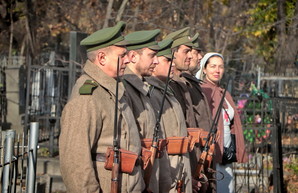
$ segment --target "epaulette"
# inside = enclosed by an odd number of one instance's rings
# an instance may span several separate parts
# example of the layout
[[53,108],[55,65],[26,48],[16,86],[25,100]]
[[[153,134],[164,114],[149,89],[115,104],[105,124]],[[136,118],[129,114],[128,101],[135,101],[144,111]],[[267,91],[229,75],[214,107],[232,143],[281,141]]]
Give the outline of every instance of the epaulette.
[[86,80],[84,84],[80,87],[79,91],[80,95],[92,95],[93,91],[100,85],[98,83],[92,80]]

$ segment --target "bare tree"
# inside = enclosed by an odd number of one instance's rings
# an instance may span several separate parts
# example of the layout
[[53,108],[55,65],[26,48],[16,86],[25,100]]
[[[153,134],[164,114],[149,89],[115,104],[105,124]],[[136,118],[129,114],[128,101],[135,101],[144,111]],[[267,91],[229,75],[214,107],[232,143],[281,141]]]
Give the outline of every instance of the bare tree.
[[38,50],[35,37],[36,39],[36,33],[37,21],[36,21],[37,19],[35,11],[35,7],[34,2],[31,1],[33,0],[26,0],[26,25],[25,23],[26,29],[26,35],[28,39],[27,39],[29,46],[30,50],[31,50],[30,54],[33,58],[36,57],[37,53],[37,48]]
[[11,5],[10,10],[11,8],[10,17],[10,31],[9,46],[9,52],[8,63],[11,64],[12,49],[13,43],[13,35],[14,29],[13,14],[13,10],[14,10],[13,6],[14,4],[12,0],[9,2],[11,3],[10,7]]
[[286,69],[284,66],[293,63],[298,53],[298,34],[297,30],[298,24],[298,1],[296,2],[294,15],[290,22],[288,26],[287,24],[286,7],[286,1],[284,0],[277,0],[277,22],[276,26],[277,32],[277,38],[278,42],[276,52],[275,72],[280,72],[284,73]]
[[[278,45],[277,50],[276,58],[275,71],[280,68],[280,65],[284,62],[286,62],[284,58],[286,58],[285,53],[288,52],[284,50],[286,41],[286,19],[285,21],[286,16],[285,11],[286,11],[285,0],[277,0],[277,20],[280,21],[276,26],[277,32]],[[281,70],[283,71],[282,68]],[[284,67],[283,69],[285,69]]]
[[109,1],[107,8],[105,20],[103,25],[103,29],[104,28],[108,27],[109,23],[109,21],[111,18],[112,8],[114,0],[109,0],[108,3]]
[[121,5],[118,11],[116,18],[116,22],[119,22],[121,19],[126,5],[128,1],[129,0],[123,0]]

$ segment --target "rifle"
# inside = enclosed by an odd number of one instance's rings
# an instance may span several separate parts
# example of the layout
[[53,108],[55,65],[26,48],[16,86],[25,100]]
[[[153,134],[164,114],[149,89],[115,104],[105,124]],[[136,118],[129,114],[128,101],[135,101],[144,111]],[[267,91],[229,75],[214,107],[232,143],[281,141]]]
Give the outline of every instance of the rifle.
[[173,61],[174,53],[172,53],[171,61],[168,72],[166,81],[165,90],[164,88],[163,96],[160,108],[156,122],[154,130],[153,137],[150,150],[152,153],[150,160],[147,167],[145,171],[144,178],[146,186],[148,187],[149,185],[151,174],[152,169],[155,159],[157,152],[158,144],[159,140],[158,134],[160,130],[160,122],[164,104],[166,96],[167,90],[169,83],[170,79],[170,75]]
[[[203,150],[199,159],[197,168],[196,169],[196,178],[199,179],[203,177],[204,182],[203,180],[202,182],[204,183],[208,181],[207,177],[202,173],[203,169],[203,168],[208,169],[210,169],[211,163],[212,161],[215,148],[215,144],[217,139],[217,126],[221,113],[222,107],[226,92],[228,84],[230,79],[228,81],[222,97],[215,116],[209,133],[208,134],[206,142],[203,148]],[[202,174],[203,176],[201,177],[200,175]]]
[[117,67],[116,86],[115,98],[115,102],[114,127],[113,144],[113,148],[114,154],[112,171],[111,186],[111,193],[118,193],[119,170],[120,164],[120,153],[119,149],[118,130],[118,118],[117,120],[118,114],[118,96],[119,78],[119,58],[118,56]]
[[184,165],[185,164],[181,163],[179,165],[180,170],[178,178],[176,187],[177,193],[184,193],[185,191],[185,179],[186,175],[185,177],[185,172],[183,172],[183,169]]

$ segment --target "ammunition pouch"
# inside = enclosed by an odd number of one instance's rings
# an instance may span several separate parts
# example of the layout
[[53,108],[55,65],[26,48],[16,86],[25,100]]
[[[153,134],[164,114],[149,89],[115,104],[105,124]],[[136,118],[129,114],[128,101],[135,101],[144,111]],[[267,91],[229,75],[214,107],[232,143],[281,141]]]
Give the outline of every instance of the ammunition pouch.
[[[139,157],[137,153],[122,149],[119,149],[120,157],[120,171],[123,173],[131,174],[137,162],[138,165],[139,164],[137,161],[138,157]],[[112,170],[113,164],[114,152],[112,147],[108,147],[107,150],[105,157],[105,169],[110,170]]]
[[[158,139],[158,143],[157,147],[156,158],[161,158],[163,156],[163,152],[164,152],[166,145],[167,147],[168,140],[166,139]],[[142,147],[146,148],[146,149],[150,150],[152,145],[152,138],[143,138],[145,139],[141,139],[141,143]]]
[[187,128],[189,137],[190,138],[189,149],[190,153],[192,151],[195,145],[195,144],[199,144],[200,147],[203,147],[205,145],[209,132],[202,130],[204,129],[198,128]]
[[142,148],[142,153],[141,157],[142,161],[142,167],[144,171],[147,167],[149,162],[152,155],[152,152],[149,150],[143,147]]
[[188,152],[189,140],[189,138],[187,137],[169,137],[167,138],[168,142],[167,147],[167,151],[169,155],[180,155],[184,154]]

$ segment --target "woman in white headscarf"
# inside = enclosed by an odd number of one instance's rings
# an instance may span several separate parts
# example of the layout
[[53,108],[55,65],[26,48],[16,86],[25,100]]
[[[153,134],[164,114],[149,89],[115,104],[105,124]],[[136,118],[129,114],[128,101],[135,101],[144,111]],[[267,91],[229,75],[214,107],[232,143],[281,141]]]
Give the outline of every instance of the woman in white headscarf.
[[[240,117],[238,113],[234,102],[229,92],[226,91],[220,117],[218,122],[219,140],[216,144],[215,149],[215,156],[213,161],[216,165],[217,174],[222,173],[224,176],[223,180],[217,181],[217,190],[220,190],[220,192],[231,193],[235,192],[232,168],[232,162],[244,163],[248,160],[245,148],[243,132]],[[224,59],[222,55],[218,53],[207,53],[201,61],[201,66],[203,73],[203,78],[204,82],[201,86],[203,91],[207,98],[212,114],[213,119],[218,109],[221,99],[225,90],[220,87],[220,81],[223,76],[225,67],[224,63]]]

